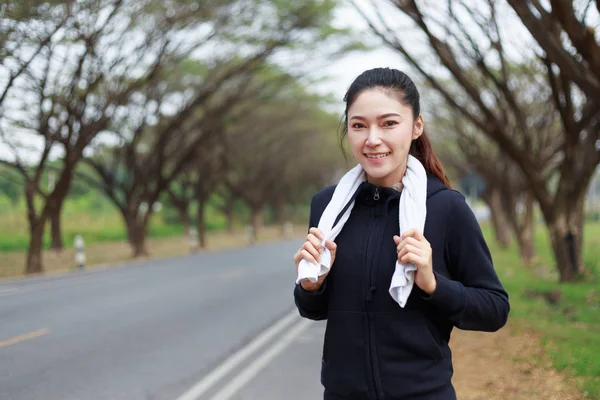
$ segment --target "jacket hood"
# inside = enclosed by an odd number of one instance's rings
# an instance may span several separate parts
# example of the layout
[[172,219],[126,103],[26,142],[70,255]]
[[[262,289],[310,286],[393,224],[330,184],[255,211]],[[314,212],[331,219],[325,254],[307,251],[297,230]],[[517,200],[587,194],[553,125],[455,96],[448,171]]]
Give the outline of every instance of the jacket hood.
[[443,182],[433,175],[428,173],[427,176],[427,198],[429,198],[439,192],[448,189],[443,183]]

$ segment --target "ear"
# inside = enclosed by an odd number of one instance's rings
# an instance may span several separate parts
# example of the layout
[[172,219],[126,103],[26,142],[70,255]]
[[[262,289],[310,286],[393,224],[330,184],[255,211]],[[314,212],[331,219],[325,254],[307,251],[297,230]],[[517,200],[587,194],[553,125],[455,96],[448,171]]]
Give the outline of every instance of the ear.
[[424,130],[424,120],[422,115],[419,115],[417,119],[415,120],[413,130],[412,140],[415,140],[419,138],[422,134]]

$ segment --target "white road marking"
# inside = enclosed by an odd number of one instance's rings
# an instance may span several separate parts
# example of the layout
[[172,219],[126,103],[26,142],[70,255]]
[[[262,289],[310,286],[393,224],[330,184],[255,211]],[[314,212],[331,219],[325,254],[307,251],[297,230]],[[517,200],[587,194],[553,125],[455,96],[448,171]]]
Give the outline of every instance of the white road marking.
[[8,339],[9,340],[0,341],[0,348],[9,346],[29,340],[48,334],[50,331],[46,328],[35,331],[21,335]]
[[266,367],[280,354],[300,335],[309,327],[312,325],[312,321],[302,320],[288,331],[264,353],[249,365],[237,376],[228,382],[226,386],[212,397],[211,400],[229,400],[241,389],[256,376]]
[[295,310],[290,313],[271,326],[244,347],[232,355],[220,365],[207,375],[191,388],[176,400],[197,400],[205,393],[253,353],[266,344],[296,321],[300,319],[299,313]]

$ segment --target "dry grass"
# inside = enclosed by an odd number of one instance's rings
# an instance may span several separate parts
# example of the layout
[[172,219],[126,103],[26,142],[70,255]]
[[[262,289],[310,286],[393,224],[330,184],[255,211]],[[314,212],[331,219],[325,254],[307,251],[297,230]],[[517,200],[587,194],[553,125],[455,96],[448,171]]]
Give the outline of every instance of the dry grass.
[[[130,246],[125,242],[104,242],[86,246],[86,268],[103,267],[115,263],[132,260]],[[164,257],[188,254],[190,249],[188,240],[184,237],[175,237],[152,239],[148,239],[147,246],[151,257]],[[52,251],[43,251],[43,261],[46,274],[69,271],[76,268],[74,250],[70,248],[59,253]],[[224,232],[210,233],[207,238],[207,247],[204,251],[218,250],[242,246],[246,244],[245,232],[237,231],[231,234]],[[0,278],[19,277],[23,275],[26,256],[26,252],[8,252],[0,254]],[[264,242],[278,240],[282,238],[280,227],[266,227],[258,233],[258,242]],[[296,227],[293,233],[295,237],[300,237],[306,233],[306,227]]]
[[517,332],[509,326],[496,333],[469,332],[457,330],[452,334],[451,345],[454,356],[455,374],[453,380],[459,400],[528,400],[532,399],[549,400],[579,400],[584,398],[577,388],[575,383],[553,369],[540,344],[539,335],[529,332]]

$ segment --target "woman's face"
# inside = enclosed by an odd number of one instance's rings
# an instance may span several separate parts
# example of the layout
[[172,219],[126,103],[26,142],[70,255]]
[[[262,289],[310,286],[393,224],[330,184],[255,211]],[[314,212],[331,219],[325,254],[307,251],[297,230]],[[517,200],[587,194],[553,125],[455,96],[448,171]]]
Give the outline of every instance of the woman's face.
[[408,155],[412,141],[420,136],[423,131],[423,119],[420,115],[415,122],[413,118],[412,109],[379,89],[368,89],[359,94],[348,110],[348,139],[351,150],[356,160],[362,166],[366,173],[368,182],[381,186],[390,186],[402,180],[406,167]]

